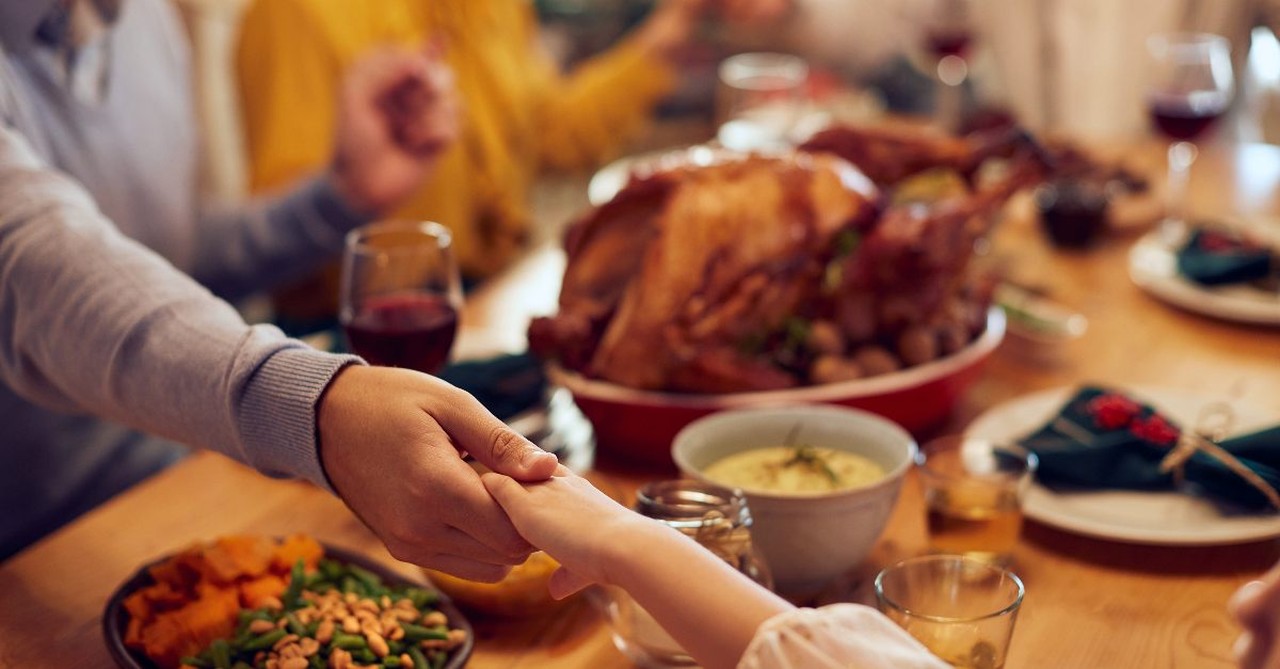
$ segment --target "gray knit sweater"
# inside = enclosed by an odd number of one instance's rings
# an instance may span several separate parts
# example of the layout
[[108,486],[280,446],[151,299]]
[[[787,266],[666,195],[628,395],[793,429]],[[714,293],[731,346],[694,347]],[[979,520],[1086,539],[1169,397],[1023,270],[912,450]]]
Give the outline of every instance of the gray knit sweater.
[[181,31],[166,0],[130,0],[112,31],[107,98],[100,105],[84,105],[61,88],[42,60],[29,53],[0,54],[0,559],[58,524],[173,459],[176,446],[134,430],[219,451],[269,474],[296,476],[326,485],[315,448],[315,404],[334,373],[353,358],[318,353],[269,326],[247,326],[232,307],[213,295],[237,296],[307,270],[339,249],[343,232],[361,222],[322,179],[306,183],[291,193],[235,211],[202,211],[197,196],[197,144],[187,49]]

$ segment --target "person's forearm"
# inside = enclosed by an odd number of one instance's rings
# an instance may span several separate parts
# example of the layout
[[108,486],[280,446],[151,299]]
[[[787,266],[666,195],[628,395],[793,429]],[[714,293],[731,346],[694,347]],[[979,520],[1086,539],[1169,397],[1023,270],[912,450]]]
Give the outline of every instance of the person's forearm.
[[0,127],[0,380],[25,398],[45,407],[94,415],[182,442],[216,449],[267,472],[302,476],[324,486],[325,482],[314,447],[314,407],[329,378],[354,358],[325,355],[284,337],[276,328],[247,326],[231,306],[217,299],[153,253],[123,235],[100,214],[83,188],[40,163],[17,134]]
[[280,195],[259,198],[241,207],[213,208],[204,212],[200,220],[193,277],[218,295],[230,299],[235,299],[300,276],[337,256],[341,250],[344,236],[349,230],[370,220],[370,216],[352,207],[339,193],[330,176],[322,175],[304,180]]
[[624,589],[647,611],[706,669],[731,669],[735,667],[760,625],[771,617],[795,607],[758,585],[688,537],[656,522],[638,522],[626,542],[616,542],[608,558],[608,581]]

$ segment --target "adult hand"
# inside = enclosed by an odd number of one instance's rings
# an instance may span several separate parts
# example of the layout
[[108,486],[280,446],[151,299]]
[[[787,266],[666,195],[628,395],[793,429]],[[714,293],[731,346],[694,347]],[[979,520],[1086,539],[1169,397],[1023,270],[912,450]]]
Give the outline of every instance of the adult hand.
[[333,180],[340,194],[356,209],[374,216],[383,214],[401,203],[427,178],[439,155],[458,135],[458,100],[451,70],[442,62],[439,47],[434,43],[417,51],[389,47],[371,53],[351,67],[343,83],[339,104],[334,153],[331,169]]
[[1232,597],[1228,607],[1243,627],[1244,631],[1236,643],[1235,650],[1240,669],[1273,669],[1280,666],[1280,564],[1270,570],[1261,580],[1246,583]]
[[526,485],[510,477],[488,472],[482,476],[483,485],[503,509],[524,538],[556,559],[562,566],[550,580],[549,589],[554,598],[563,598],[592,583],[614,583],[608,569],[616,563],[608,552],[644,540],[646,529],[653,529],[654,522],[625,508],[594,487],[590,482],[559,466],[553,477],[544,481]]
[[474,580],[497,581],[532,551],[482,485],[478,474],[461,458],[465,452],[493,470],[526,482],[548,478],[558,466],[555,457],[530,443],[492,415],[471,395],[431,376],[404,369],[351,366],[338,373],[325,393],[317,410],[321,460],[330,482],[349,507],[376,533],[396,558]]

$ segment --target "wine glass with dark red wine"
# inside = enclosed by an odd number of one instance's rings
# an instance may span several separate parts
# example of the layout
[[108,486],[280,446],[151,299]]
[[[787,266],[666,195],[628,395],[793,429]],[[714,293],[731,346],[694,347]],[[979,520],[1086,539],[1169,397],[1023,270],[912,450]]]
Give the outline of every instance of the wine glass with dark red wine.
[[1198,153],[1195,141],[1203,136],[1228,109],[1231,103],[1234,85],[1229,42],[1221,36],[1203,33],[1156,34],[1147,41],[1151,60],[1151,70],[1147,101],[1153,124],[1158,131],[1171,140],[1168,150],[1168,171],[1167,212],[1159,230],[1167,242],[1175,243],[1186,234],[1185,193],[1191,167]]
[[373,224],[356,229],[347,235],[342,268],[340,317],[350,349],[374,365],[408,368],[430,374],[438,373],[448,359],[458,327],[458,311],[462,302],[459,273],[451,247],[451,236],[447,228],[436,223],[397,223]]
[[936,93],[935,115],[938,124],[944,128],[953,131],[958,130],[961,123],[963,100],[963,86],[968,77],[969,71],[968,59],[973,40],[973,31],[970,14],[969,0],[934,0],[931,15],[925,26],[923,49],[929,66],[933,69]]

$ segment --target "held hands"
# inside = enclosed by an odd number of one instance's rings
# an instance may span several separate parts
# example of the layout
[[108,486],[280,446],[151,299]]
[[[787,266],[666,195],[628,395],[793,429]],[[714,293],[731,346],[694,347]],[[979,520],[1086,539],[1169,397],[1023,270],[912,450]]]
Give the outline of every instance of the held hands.
[[435,42],[417,51],[389,48],[374,52],[357,62],[348,72],[340,94],[334,154],[331,169],[333,181],[340,194],[357,210],[375,216],[386,213],[414,191],[428,175],[440,154],[458,135],[458,100],[452,72],[441,60],[441,50]]
[[396,558],[474,580],[497,581],[532,551],[482,484],[477,473],[462,460],[463,451],[493,470],[526,482],[546,479],[557,469],[556,459],[512,431],[469,394],[431,376],[403,369],[351,366],[338,373],[317,408],[321,460],[330,482],[349,507],[376,533]]
[[529,485],[497,473],[487,473],[482,476],[484,486],[510,518],[521,536],[556,559],[563,566],[551,578],[549,588],[553,598],[562,599],[593,583],[609,584],[615,581],[608,569],[617,563],[608,553],[621,547],[634,546],[639,542],[653,547],[654,532],[666,532],[664,528],[622,506],[594,487],[591,483],[560,465],[551,479]]

